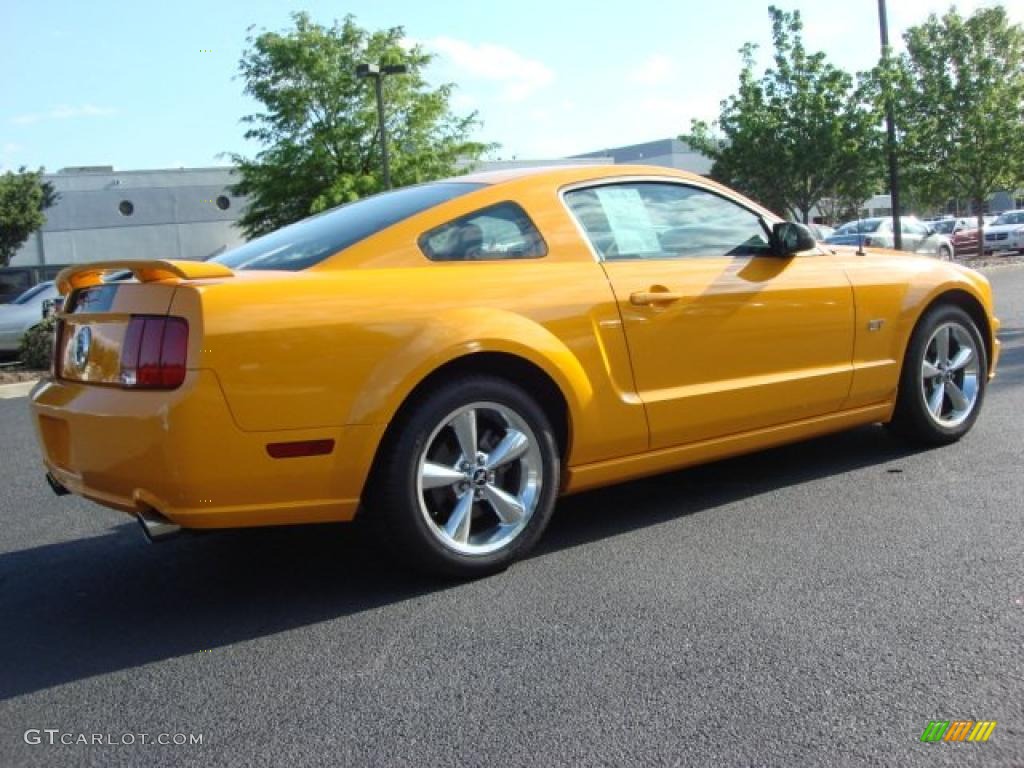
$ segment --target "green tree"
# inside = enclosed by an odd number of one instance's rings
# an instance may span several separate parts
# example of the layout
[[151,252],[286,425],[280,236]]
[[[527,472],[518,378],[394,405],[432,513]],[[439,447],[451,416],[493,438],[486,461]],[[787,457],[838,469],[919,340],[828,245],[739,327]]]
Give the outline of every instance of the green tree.
[[449,107],[453,84],[430,88],[421,74],[433,57],[419,46],[403,47],[404,30],[398,27],[372,33],[358,26],[351,15],[327,28],[311,21],[307,13],[292,14],[293,27],[282,33],[249,30],[248,45],[239,64],[245,92],[263,105],[263,111],[242,118],[247,127],[245,137],[264,145],[253,159],[231,154],[242,176],[234,191],[250,196],[250,204],[238,223],[249,238],[260,235],[320,211],[382,191],[380,146],[374,90],[371,81],[357,78],[355,71],[359,63],[405,64],[409,73],[386,77],[383,85],[392,180],[397,187],[456,174],[456,160],[476,160],[489,146],[469,139],[478,122],[475,114],[456,116]]
[[933,14],[921,25],[910,28],[905,34],[906,51],[900,58],[894,78],[902,157],[910,182],[927,190],[932,198],[964,198],[971,201],[977,213],[979,230],[983,229],[983,205],[990,195],[1001,189],[1014,189],[1024,181],[1024,28],[1010,23],[1003,6],[978,9],[970,18],[961,17],[954,8],[940,18]]
[[712,125],[695,119],[690,134],[679,137],[713,160],[712,177],[740,190],[774,210],[808,221],[811,209],[825,198],[861,201],[870,195],[880,178],[881,138],[875,79],[864,74],[855,78],[828,62],[824,53],[808,53],[802,38],[803,24],[799,12],[789,13],[770,6],[775,65],[758,78],[755,73],[756,45],[748,44],[740,49],[743,63],[738,91],[722,103],[719,119]]
[[52,186],[41,179],[43,171],[29,172],[22,166],[17,173],[9,171],[0,176],[0,267],[8,266],[10,261],[31,234],[43,226],[46,220],[44,210],[56,203],[57,195]]

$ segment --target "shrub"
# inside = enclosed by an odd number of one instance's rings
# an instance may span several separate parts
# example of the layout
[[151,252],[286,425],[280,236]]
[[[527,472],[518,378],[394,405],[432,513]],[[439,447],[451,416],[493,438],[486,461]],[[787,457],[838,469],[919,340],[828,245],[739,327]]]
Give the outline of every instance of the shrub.
[[52,361],[55,334],[56,320],[51,316],[29,329],[23,337],[19,351],[19,357],[21,362],[26,368],[44,370],[49,368]]

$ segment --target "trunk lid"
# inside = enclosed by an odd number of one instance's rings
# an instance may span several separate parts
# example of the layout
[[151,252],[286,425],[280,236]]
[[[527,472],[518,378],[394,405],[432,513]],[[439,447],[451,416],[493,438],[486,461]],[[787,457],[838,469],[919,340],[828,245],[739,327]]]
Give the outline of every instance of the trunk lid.
[[[134,348],[128,355],[131,360],[140,340],[129,335],[133,317],[167,317],[177,287],[185,282],[198,279],[231,277],[234,272],[222,265],[203,262],[143,261],[110,261],[72,267],[61,272],[57,278],[58,289],[66,297],[63,309],[59,314],[55,341],[54,374],[61,379],[91,384],[121,386],[123,353],[126,343]],[[102,275],[121,270],[129,270],[136,280],[104,283]]]

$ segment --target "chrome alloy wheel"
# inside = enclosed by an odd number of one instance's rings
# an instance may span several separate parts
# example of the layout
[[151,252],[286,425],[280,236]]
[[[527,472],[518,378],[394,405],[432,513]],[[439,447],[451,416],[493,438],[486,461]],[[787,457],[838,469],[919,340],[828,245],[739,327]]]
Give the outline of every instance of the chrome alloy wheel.
[[475,402],[451,412],[430,434],[417,465],[417,494],[420,510],[432,533],[448,548],[466,555],[484,555],[505,547],[525,529],[539,502],[543,477],[542,456],[536,436],[524,419],[508,406],[492,402]]
[[921,388],[927,409],[932,419],[942,427],[951,428],[959,426],[970,416],[976,405],[979,393],[979,352],[974,339],[967,329],[957,323],[945,323],[937,328],[926,346],[921,368]]

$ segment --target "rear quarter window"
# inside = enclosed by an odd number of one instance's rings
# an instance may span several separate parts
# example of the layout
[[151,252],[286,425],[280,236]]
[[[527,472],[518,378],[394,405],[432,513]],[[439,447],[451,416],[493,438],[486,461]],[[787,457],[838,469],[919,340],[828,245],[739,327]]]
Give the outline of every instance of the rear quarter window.
[[433,261],[463,261],[524,259],[539,258],[547,255],[547,246],[539,232],[523,209],[515,203],[504,202],[466,215],[428,231],[419,238],[419,245],[426,257]]

